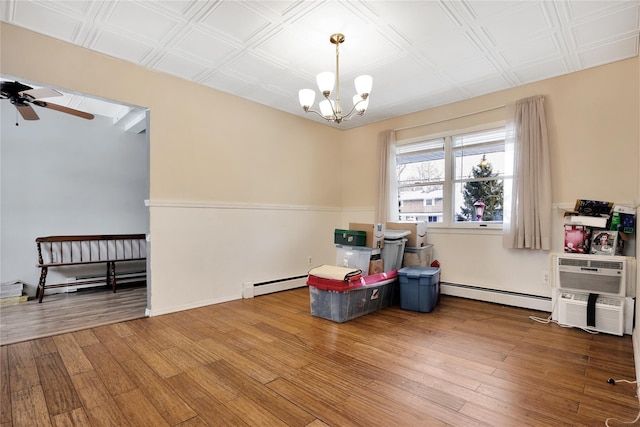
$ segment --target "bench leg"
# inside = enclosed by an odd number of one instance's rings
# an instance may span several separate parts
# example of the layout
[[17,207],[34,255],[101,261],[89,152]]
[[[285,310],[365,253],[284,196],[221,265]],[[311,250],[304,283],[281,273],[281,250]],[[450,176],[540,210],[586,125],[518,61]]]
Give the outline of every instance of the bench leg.
[[37,288],[36,297],[38,298],[38,302],[41,303],[44,295],[46,278],[48,270],[48,267],[41,267],[41,273],[38,286]]
[[115,292],[116,294],[116,280],[115,265],[115,261],[114,263],[113,261],[108,263],[108,268],[109,270],[107,274],[107,279],[112,288],[114,294]]

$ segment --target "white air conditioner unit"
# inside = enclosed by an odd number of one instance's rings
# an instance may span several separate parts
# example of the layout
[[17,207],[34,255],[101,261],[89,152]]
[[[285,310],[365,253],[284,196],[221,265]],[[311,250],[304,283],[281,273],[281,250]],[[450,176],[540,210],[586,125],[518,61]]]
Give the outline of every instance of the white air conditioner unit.
[[615,256],[568,254],[554,256],[554,286],[563,292],[592,293],[602,295],[621,297],[626,296],[627,276],[627,257]]
[[589,295],[577,293],[558,292],[557,303],[557,320],[559,324],[583,328],[590,330],[623,336],[624,332],[624,319],[625,299],[616,297],[598,297],[595,302],[595,326],[588,326],[587,316]]

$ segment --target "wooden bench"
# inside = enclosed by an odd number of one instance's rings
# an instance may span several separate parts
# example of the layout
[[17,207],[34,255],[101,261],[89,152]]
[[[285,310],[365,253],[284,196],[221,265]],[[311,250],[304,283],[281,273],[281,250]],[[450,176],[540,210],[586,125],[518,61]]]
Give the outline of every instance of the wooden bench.
[[[65,287],[83,284],[104,283],[111,286],[114,293],[116,292],[116,263],[145,260],[147,252],[145,234],[121,234],[117,235],[87,235],[39,237],[36,239],[38,255],[38,266],[41,272],[36,297],[42,302],[46,288]],[[61,283],[47,284],[46,279],[49,268],[89,264],[97,264],[106,263],[106,277],[90,278],[69,283]],[[126,279],[139,279],[146,278],[146,271],[128,275]]]

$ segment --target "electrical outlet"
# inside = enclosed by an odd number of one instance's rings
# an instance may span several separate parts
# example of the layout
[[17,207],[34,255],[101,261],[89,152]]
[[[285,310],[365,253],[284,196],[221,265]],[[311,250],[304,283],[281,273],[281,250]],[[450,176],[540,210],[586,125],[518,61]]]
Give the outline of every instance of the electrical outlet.
[[310,256],[308,256],[308,265],[312,265],[312,257]]
[[542,282],[546,284],[549,284],[549,272],[545,270],[544,269],[541,273]]

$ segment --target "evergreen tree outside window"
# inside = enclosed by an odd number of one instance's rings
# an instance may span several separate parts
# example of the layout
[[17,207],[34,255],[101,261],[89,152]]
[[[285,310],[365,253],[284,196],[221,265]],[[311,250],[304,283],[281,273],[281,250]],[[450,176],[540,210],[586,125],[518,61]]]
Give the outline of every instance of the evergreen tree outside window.
[[456,221],[472,221],[477,220],[476,211],[476,203],[481,202],[485,205],[481,221],[502,221],[504,186],[503,181],[494,179],[488,180],[483,179],[497,176],[499,174],[494,173],[492,165],[486,160],[486,156],[483,155],[481,162],[472,169],[473,178],[482,180],[466,182],[463,186],[462,192],[464,203],[457,215]]
[[505,129],[501,128],[456,136],[452,137],[452,146],[454,161],[454,189],[455,222],[477,221],[476,212],[474,204],[481,200],[485,205],[484,213],[481,222],[502,222],[503,212],[505,148]]

